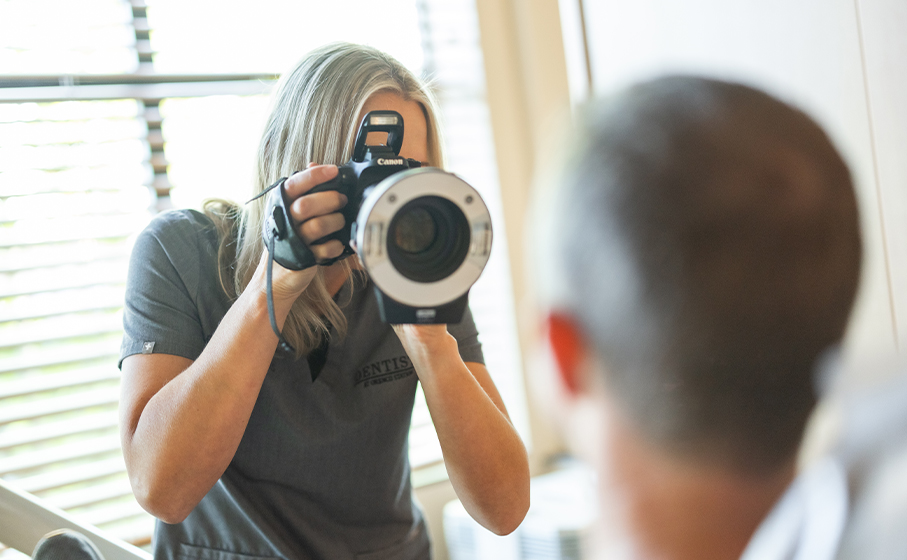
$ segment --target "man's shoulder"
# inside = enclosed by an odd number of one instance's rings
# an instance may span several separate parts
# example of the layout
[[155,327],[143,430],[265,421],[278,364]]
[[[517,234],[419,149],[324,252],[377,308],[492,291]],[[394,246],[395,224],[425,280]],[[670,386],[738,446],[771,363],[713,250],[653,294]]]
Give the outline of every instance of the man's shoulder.
[[[907,557],[907,490],[907,414],[907,364],[902,357],[888,357],[886,362],[866,364],[866,370],[877,370],[880,380],[865,388],[841,387],[837,392],[845,393],[842,399],[842,433],[837,451],[847,465],[851,499],[851,514],[837,560],[853,560],[865,558],[903,558]],[[857,377],[851,370],[850,378]]]
[[849,502],[847,473],[841,461],[835,457],[823,457],[799,474],[755,532],[740,560],[788,560],[792,558],[808,558],[812,560],[833,560],[848,520]]
[[[907,486],[904,482],[907,466],[907,364],[896,363],[872,367],[892,370],[884,380],[868,386],[854,386],[845,379],[826,398],[829,407],[835,410],[840,425],[836,441],[832,449],[800,474],[754,535],[741,560],[804,558],[823,560],[853,560],[865,558],[907,558],[907,540],[902,536],[907,528]],[[836,373],[854,378],[854,371]]]

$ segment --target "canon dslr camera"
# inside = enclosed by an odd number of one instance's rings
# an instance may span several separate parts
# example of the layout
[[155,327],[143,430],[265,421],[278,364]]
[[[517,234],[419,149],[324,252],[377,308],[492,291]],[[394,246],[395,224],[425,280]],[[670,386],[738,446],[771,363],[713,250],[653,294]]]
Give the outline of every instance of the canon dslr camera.
[[[457,323],[462,320],[469,290],[484,269],[490,254],[492,239],[491,221],[487,207],[475,189],[455,175],[434,168],[420,167],[420,162],[399,157],[405,127],[402,116],[395,111],[372,111],[365,116],[358,131],[352,159],[338,168],[337,177],[312,189],[310,193],[335,189],[348,197],[348,203],[341,211],[345,219],[344,229],[318,240],[316,245],[336,238],[344,244],[344,252],[337,258],[318,262],[298,234],[299,225],[289,213],[291,202],[280,180],[269,193],[263,235],[275,261],[288,269],[299,270],[318,264],[327,265],[356,252],[374,284],[382,320],[389,323]],[[367,139],[370,132],[387,132],[386,145],[368,145]]]

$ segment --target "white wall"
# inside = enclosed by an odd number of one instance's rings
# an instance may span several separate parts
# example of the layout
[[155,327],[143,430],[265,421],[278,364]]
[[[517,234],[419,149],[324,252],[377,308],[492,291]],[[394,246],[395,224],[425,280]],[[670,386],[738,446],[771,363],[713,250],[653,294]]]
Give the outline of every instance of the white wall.
[[[907,341],[907,163],[906,157],[898,157],[907,145],[907,105],[903,93],[907,88],[907,3],[900,0],[686,0],[585,0],[583,4],[592,88],[599,96],[633,81],[666,72],[689,72],[745,82],[762,88],[806,110],[823,125],[852,167],[860,202],[866,249],[863,282],[847,344],[848,355],[854,357],[873,352],[895,350],[898,340]],[[575,4],[578,0],[562,0],[562,4]]]
[[858,0],[857,7],[864,58],[865,80],[879,194],[879,205],[889,266],[893,318],[900,349],[907,348],[907,92],[907,3],[902,0]]

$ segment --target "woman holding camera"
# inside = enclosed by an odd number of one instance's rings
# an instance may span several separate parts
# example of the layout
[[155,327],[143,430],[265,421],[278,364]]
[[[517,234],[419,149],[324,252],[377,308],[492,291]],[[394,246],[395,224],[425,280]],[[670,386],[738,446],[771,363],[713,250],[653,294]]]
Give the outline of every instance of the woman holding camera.
[[[282,352],[270,325],[266,299],[267,252],[261,238],[266,196],[242,208],[227,203],[209,204],[205,212],[177,211],[159,215],[138,238],[130,264],[122,352],[121,438],[129,476],[138,502],[156,517],[155,558],[426,558],[430,556],[426,524],[412,498],[406,441],[417,382],[421,383],[440,441],[451,483],[471,516],[499,535],[514,531],[529,508],[527,455],[485,366],[470,312],[458,325],[388,325],[380,322],[372,289],[355,256],[333,264],[293,272],[273,263],[273,305],[278,326],[296,353]],[[281,79],[259,149],[256,192],[304,167],[284,183],[301,236],[308,244],[342,228],[345,197],[336,191],[305,193],[337,175],[337,165],[349,161],[358,124],[369,110],[395,110],[404,117],[405,133],[400,155],[440,168],[442,160],[434,103],[425,86],[389,55],[360,45],[337,44],[317,49]],[[309,246],[319,261],[339,256],[344,247],[336,240]]]

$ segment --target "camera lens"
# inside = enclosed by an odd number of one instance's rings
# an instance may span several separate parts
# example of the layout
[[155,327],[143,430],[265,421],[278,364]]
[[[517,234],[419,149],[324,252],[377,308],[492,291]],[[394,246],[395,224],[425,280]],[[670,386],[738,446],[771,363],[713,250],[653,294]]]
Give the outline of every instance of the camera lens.
[[437,229],[436,223],[430,212],[422,207],[417,206],[400,213],[395,225],[393,242],[403,251],[410,254],[420,253],[428,249],[435,240]]
[[470,235],[468,220],[459,207],[448,199],[436,196],[423,196],[410,201],[399,210],[391,221],[388,231],[388,257],[395,268],[408,279],[419,282],[434,282],[444,279],[456,271],[468,254]]

